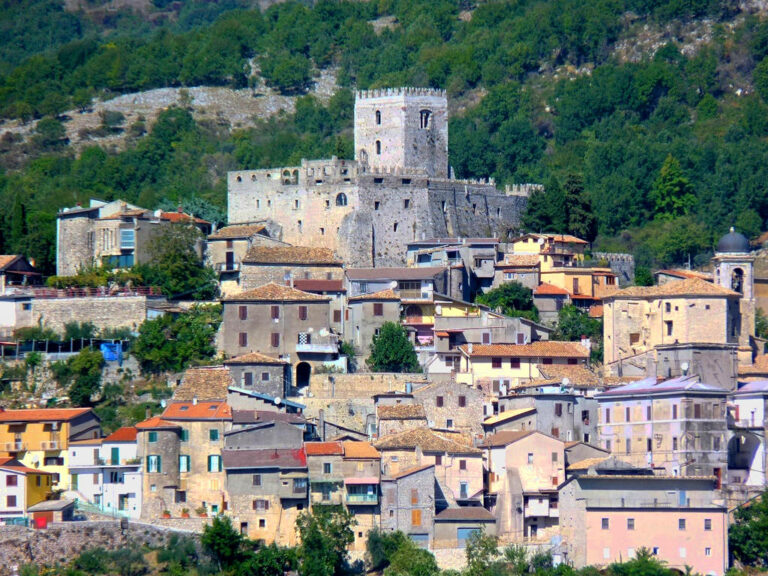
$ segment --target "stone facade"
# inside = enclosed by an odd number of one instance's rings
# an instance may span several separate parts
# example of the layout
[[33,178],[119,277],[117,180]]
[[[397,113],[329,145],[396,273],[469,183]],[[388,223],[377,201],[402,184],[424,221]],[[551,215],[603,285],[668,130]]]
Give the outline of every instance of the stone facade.
[[338,159],[303,161],[300,166],[232,172],[228,174],[228,215],[230,224],[266,221],[280,223],[279,239],[292,244],[324,246],[335,250],[349,266],[404,265],[407,242],[436,237],[476,237],[496,235],[504,237],[518,225],[528,197],[519,191],[501,192],[491,183],[450,179],[448,170],[447,101],[444,92],[419,89],[401,89],[358,94],[356,101],[355,142],[356,157],[354,161]]
[[382,530],[389,531],[399,530],[410,536],[421,544],[432,545],[435,509],[435,466],[425,465],[382,478],[382,511],[381,526]]
[[401,314],[400,299],[390,290],[379,295],[373,294],[368,296],[349,299],[345,310],[344,329],[344,340],[353,343],[358,359],[358,364],[362,365],[369,354],[375,336],[385,322],[399,323]]
[[428,422],[430,427],[458,431],[468,433],[474,436],[482,433],[483,407],[483,394],[481,390],[463,384],[448,382],[436,382],[416,390],[413,394],[415,403],[423,405]]
[[71,322],[92,323],[100,330],[119,328],[128,328],[137,332],[139,327],[147,318],[148,310],[151,305],[163,302],[165,298],[136,295],[132,296],[111,297],[49,298],[35,298],[31,300],[31,310],[29,316],[29,326],[42,325],[59,333],[63,333],[66,324]]

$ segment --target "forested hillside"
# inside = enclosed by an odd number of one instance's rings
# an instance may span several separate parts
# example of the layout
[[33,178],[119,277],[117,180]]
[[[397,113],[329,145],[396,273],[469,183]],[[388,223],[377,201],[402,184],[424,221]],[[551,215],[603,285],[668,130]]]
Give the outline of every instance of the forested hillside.
[[[34,30],[20,31],[18,20],[28,2],[0,2],[0,112],[7,127],[28,122],[29,135],[7,130],[0,141],[0,208],[6,216],[0,224],[0,252],[27,252],[49,273],[52,267],[56,209],[91,197],[122,198],[150,208],[181,204],[205,217],[219,218],[226,201],[224,175],[228,169],[261,167],[334,154],[350,157],[353,89],[407,85],[445,87],[455,111],[450,126],[450,160],[459,177],[493,176],[501,183],[541,182],[547,191],[533,196],[525,222],[529,230],[569,230],[589,237],[601,249],[633,251],[642,265],[662,265],[705,258],[715,239],[732,224],[751,236],[763,231],[768,209],[768,22],[768,15],[736,3],[701,0],[486,0],[382,0],[366,2],[284,2],[261,13],[244,2],[192,3],[173,17],[157,20],[119,13],[106,24],[63,10],[53,0],[33,3],[41,16]],[[153,126],[138,121],[126,127],[119,117],[104,117],[103,133],[123,131],[128,143],[125,151],[104,150],[97,143],[76,155],[64,137],[64,123],[97,98],[167,86],[213,85],[255,89],[261,78],[276,91],[299,96],[295,113],[257,120],[252,128],[235,129],[214,120],[196,120],[184,106],[166,111]],[[319,70],[333,68],[340,88],[326,107],[305,94]]]

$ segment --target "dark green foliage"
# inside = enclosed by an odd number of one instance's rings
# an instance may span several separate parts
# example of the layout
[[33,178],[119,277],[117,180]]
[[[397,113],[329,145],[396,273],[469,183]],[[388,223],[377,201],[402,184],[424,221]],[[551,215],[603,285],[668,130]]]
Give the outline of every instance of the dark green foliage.
[[101,372],[104,365],[104,358],[100,351],[84,348],[76,355],[71,357],[66,361],[73,380],[68,392],[71,403],[75,406],[89,406],[93,395],[100,389],[101,381]]
[[201,539],[202,546],[205,551],[219,567],[225,570],[238,564],[248,557],[247,539],[236,530],[232,525],[231,519],[227,516],[216,516],[211,524],[205,526]]
[[385,532],[375,527],[367,536],[366,548],[368,562],[372,570],[381,570],[389,566],[392,557],[399,548],[405,546],[409,539],[405,534],[400,531],[390,532]]
[[485,535],[482,530],[476,530],[470,534],[466,544],[465,555],[466,553],[467,567],[466,572],[467,576],[491,576],[499,573],[499,562],[498,539],[494,536]]
[[611,576],[672,576],[675,572],[666,567],[664,562],[660,560],[655,556],[646,548],[638,548],[635,553],[635,557],[631,560],[621,563],[614,563],[608,566],[607,571]]
[[311,511],[306,511],[299,516],[296,522],[296,526],[301,544],[298,549],[299,565],[299,571],[302,576],[334,576],[342,573],[347,561],[347,548],[354,540],[354,533],[351,528],[357,523],[352,515],[340,506],[316,505]]
[[80,322],[75,321],[64,324],[65,331],[63,336],[63,340],[77,340],[81,339],[88,340],[97,336],[97,328],[93,323],[89,322],[80,323]]
[[385,576],[433,576],[440,573],[435,557],[430,551],[419,547],[412,541],[405,536],[405,540],[398,547],[391,556],[389,566],[385,571]]
[[764,493],[736,509],[734,517],[734,523],[729,527],[728,540],[729,548],[737,560],[745,565],[751,566],[764,567],[768,565],[768,499]]
[[538,309],[533,305],[532,290],[517,282],[513,281],[504,283],[500,286],[485,293],[477,295],[476,302],[489,307],[494,310],[500,309],[503,314],[515,317],[524,317],[538,322]]
[[281,548],[273,543],[268,546],[260,548],[256,553],[252,554],[238,566],[234,573],[240,576],[250,576],[254,575],[265,576],[282,576],[286,573],[297,569],[298,565],[298,555],[296,549],[292,548]]
[[172,534],[165,548],[158,551],[157,558],[158,563],[165,564],[165,570],[171,573],[180,574],[187,573],[188,569],[198,564],[200,560],[195,542],[192,538],[184,537],[177,534]]
[[141,364],[143,370],[150,373],[157,373],[165,371],[180,371],[193,364],[209,361],[216,353],[213,342],[221,320],[221,305],[199,305],[175,318],[171,315],[165,315],[157,319],[145,321],[141,326],[132,351]]
[[44,326],[36,326],[34,327],[25,327],[14,330],[13,337],[17,340],[22,341],[45,340],[60,340],[61,336],[51,329]]
[[567,230],[568,225],[565,205],[566,197],[557,179],[552,177],[543,189],[537,189],[530,195],[527,207],[523,217],[523,226],[526,231],[539,233],[562,233]]
[[580,341],[583,336],[589,338],[592,346],[591,351],[591,359],[594,361],[602,361],[603,353],[603,321],[599,318],[591,318],[589,314],[572,305],[566,305],[558,311],[558,319],[556,329],[552,336],[553,340],[576,341]]
[[83,574],[87,575],[114,574],[121,576],[142,576],[149,572],[149,566],[141,551],[135,548],[125,548],[109,551],[102,548],[93,548],[84,551],[71,562],[73,570],[60,573],[65,574]]
[[570,174],[567,178],[564,184],[564,198],[566,225],[566,232],[592,243],[597,234],[597,221],[593,213],[590,200],[584,189],[582,177],[580,175]]
[[665,159],[658,176],[651,191],[651,198],[654,202],[656,217],[663,219],[671,219],[688,214],[695,204],[695,195],[689,181],[683,173],[679,162],[670,155]]
[[385,322],[381,327],[378,335],[374,337],[371,347],[371,353],[367,360],[368,367],[375,372],[418,372],[420,369],[414,347],[408,338],[404,328],[393,322]]

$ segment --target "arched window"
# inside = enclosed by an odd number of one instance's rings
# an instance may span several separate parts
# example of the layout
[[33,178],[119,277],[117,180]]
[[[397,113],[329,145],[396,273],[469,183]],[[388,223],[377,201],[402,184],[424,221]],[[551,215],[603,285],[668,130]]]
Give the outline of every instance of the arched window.
[[379,155],[381,154],[381,141],[377,140],[375,143],[375,146],[376,154]]
[[420,129],[428,129],[430,126],[431,114],[431,110],[420,110]]
[[365,149],[361,149],[358,154],[359,160],[361,164],[366,164],[368,160],[368,154],[366,150]]
[[346,194],[342,193],[339,193],[336,197],[336,198],[335,202],[336,206],[347,206],[347,198]]
[[284,170],[282,173],[282,184],[287,185],[291,183],[291,174],[290,170]]
[[377,110],[375,112],[375,121],[376,125],[381,125],[381,111]]
[[731,289],[737,292],[743,293],[744,273],[741,268],[735,268],[732,273],[731,284]]
[[291,183],[295,185],[296,184],[298,184],[299,175],[299,171],[294,169],[291,175]]

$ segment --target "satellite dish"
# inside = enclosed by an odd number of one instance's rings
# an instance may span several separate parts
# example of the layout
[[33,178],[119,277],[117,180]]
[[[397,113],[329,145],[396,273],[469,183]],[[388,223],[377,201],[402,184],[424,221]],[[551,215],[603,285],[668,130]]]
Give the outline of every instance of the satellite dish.
[[164,399],[162,400],[161,400],[160,404],[162,408],[166,408],[167,404],[166,400]]
[[540,237],[537,241],[537,243],[541,245],[545,243],[545,239],[542,237]]
[[562,383],[563,387],[568,387],[570,383],[570,381],[568,377],[564,377],[562,380]]
[[278,406],[282,403],[282,398],[280,397],[276,397],[274,400],[274,404]]
[[396,281],[391,281],[389,285],[392,290],[397,289],[398,285],[398,282]]
[[329,332],[327,329],[323,328],[321,330],[320,328],[319,335],[322,337],[328,336]]

